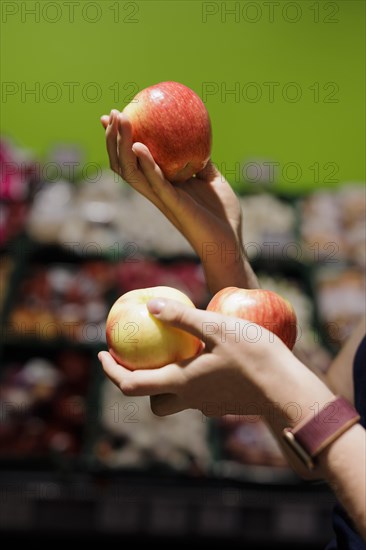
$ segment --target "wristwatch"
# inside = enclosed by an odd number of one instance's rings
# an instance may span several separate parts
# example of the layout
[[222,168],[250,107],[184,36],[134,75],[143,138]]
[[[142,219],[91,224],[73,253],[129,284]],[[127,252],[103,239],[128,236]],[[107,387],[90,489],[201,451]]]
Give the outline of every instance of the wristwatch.
[[356,410],[347,400],[340,396],[336,396],[313,416],[309,419],[305,419],[293,428],[285,428],[282,433],[284,442],[290,447],[307,467],[310,471],[316,467],[316,458],[319,453],[360,420],[360,416]]

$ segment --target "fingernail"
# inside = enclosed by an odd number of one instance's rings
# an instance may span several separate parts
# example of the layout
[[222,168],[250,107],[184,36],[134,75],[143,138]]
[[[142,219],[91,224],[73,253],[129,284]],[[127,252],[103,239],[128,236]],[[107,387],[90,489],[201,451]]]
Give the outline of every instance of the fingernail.
[[158,298],[150,300],[147,304],[147,305],[149,312],[155,315],[161,313],[166,304],[165,300]]
[[135,144],[133,144],[132,147],[132,151],[137,157],[138,155],[138,151],[136,151]]
[[109,125],[112,125],[114,118],[114,111],[112,110],[110,114],[109,121]]
[[98,358],[101,363],[102,360],[102,352],[99,352],[98,354]]

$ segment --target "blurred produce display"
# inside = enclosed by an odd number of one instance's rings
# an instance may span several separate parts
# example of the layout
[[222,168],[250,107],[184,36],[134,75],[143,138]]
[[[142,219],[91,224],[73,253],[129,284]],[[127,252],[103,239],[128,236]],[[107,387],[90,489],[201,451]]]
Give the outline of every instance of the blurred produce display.
[[298,252],[296,245],[296,210],[291,202],[283,200],[268,193],[261,193],[256,195],[240,197],[240,201],[244,215],[244,219],[242,233],[248,257],[253,260],[259,256],[271,259],[276,258],[280,258],[286,260],[293,257],[297,258]]
[[366,263],[366,191],[363,185],[350,183],[342,185],[336,192],[328,191],[319,191],[301,200],[301,215],[300,230],[303,247],[306,258],[316,262],[321,261],[333,264],[342,261],[351,262],[365,269]]
[[153,253],[159,256],[165,256],[185,254],[193,254],[191,247],[181,235],[157,210],[149,201],[134,191],[125,183],[110,171],[101,172],[96,182],[83,181],[75,185],[63,180],[42,186],[35,197],[28,223],[28,231],[33,238],[44,243],[57,243],[68,248],[72,242],[76,251],[83,254],[99,252],[114,258],[123,257],[133,260],[146,253]]
[[199,411],[189,410],[166,417],[158,417],[151,412],[149,398],[145,397],[126,397],[109,380],[105,380],[102,384],[100,395],[100,407],[101,415],[100,424],[101,432],[97,439],[93,450],[97,459],[105,465],[112,468],[119,468],[148,469],[166,466],[178,471],[182,471],[196,475],[206,473],[210,465],[211,461],[208,426],[208,422]]
[[0,247],[12,240],[21,233],[26,222],[30,201],[35,190],[36,184],[38,181],[37,164],[29,152],[23,150],[17,147],[13,143],[0,139]]
[[337,265],[332,267],[324,266],[318,269],[315,278],[315,287],[318,300],[319,315],[321,320],[321,327],[327,340],[336,348],[340,347],[350,335],[361,317],[365,314],[366,294],[366,286],[365,273],[362,269],[345,265]]
[[197,307],[205,308],[209,300],[209,293],[205,282],[203,270],[201,264],[193,259],[187,258],[174,258],[170,261],[163,261],[146,257],[134,262],[128,260],[120,262],[117,267],[117,283],[120,294],[132,290],[154,286],[169,286],[178,289],[187,295]]
[[[2,330],[0,380],[0,404],[1,408],[0,437],[1,456],[73,456],[92,464],[109,469],[168,469],[195,475],[212,474],[238,476],[264,471],[255,478],[290,474],[276,442],[254,410],[209,421],[196,411],[188,411],[166,418],[158,418],[151,413],[148,398],[126,398],[103,375],[95,358],[99,349],[105,349],[105,322],[110,307],[120,295],[131,290],[151,286],[172,286],[186,293],[197,307],[205,308],[210,298],[201,265],[188,243],[154,206],[109,171],[86,175],[83,170],[70,173],[70,167],[81,164],[82,153],[71,146],[55,147],[44,162],[36,162],[32,155],[2,140],[0,146],[1,181],[0,202],[0,307],[2,311]],[[243,236],[248,256],[259,276],[262,287],[278,292],[293,304],[299,321],[299,331],[295,352],[303,362],[324,372],[334,355],[364,311],[365,297],[365,191],[363,186],[351,183],[332,190],[322,190],[303,197],[277,197],[264,190],[239,197],[244,213]]]
[[3,310],[5,301],[8,293],[9,287],[9,283],[13,267],[13,261],[11,257],[7,254],[0,254],[0,319],[3,320],[3,314],[4,314]]
[[89,261],[78,264],[30,262],[21,282],[8,322],[8,337],[31,338],[43,340],[63,339],[93,344],[105,341],[105,322],[109,309],[109,303],[106,296],[108,291],[112,290],[114,282],[114,272],[113,265],[101,260]]
[[21,202],[30,199],[34,190],[35,185],[39,180],[39,165],[30,152],[20,148],[10,141],[0,139],[0,175],[1,179],[0,192],[0,199],[3,201],[16,201]]
[[[237,476],[250,474],[251,468],[260,466],[265,467],[278,468],[282,470],[287,470],[290,476],[290,470],[282,453],[275,439],[266,425],[259,417],[259,411],[256,415],[254,406],[253,415],[247,415],[243,416],[227,415],[217,422],[220,435],[221,453],[221,469],[228,475]],[[249,468],[240,469],[237,465],[243,465]]]
[[0,375],[0,407],[2,412],[0,426],[0,460],[7,457],[14,458],[45,457],[51,454],[73,456],[81,452],[84,436],[87,402],[87,395],[91,371],[90,364],[90,353],[69,349],[56,351],[50,358],[30,352],[29,355],[13,350],[4,359]]
[[28,211],[28,205],[24,200],[19,202],[4,202],[0,203],[0,246],[16,238],[22,231],[26,222]]

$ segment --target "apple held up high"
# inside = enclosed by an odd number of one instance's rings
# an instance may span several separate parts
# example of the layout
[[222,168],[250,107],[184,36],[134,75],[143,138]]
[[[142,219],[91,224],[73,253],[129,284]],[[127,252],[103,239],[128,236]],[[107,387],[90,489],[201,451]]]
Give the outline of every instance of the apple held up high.
[[140,142],[146,145],[168,180],[176,183],[185,181],[204,168],[210,157],[212,140],[210,119],[206,107],[198,95],[188,87],[178,82],[166,81],[146,88],[139,92],[125,108],[123,112],[128,116],[132,126],[132,136],[133,142]]
[[116,361],[131,370],[158,368],[173,362],[186,360],[194,356],[202,349],[202,343],[198,338],[182,330],[167,325],[150,314],[147,308],[147,302],[154,298],[166,298],[175,300],[194,308],[192,301],[182,292],[173,288],[164,286],[158,286],[149,288],[133,290],[122,295],[113,305],[109,313],[106,324],[106,337],[110,352]]
[[267,290],[261,289],[245,289],[234,287],[227,287],[217,292],[208,305],[207,310],[223,314],[229,316],[234,316],[257,324],[265,328],[275,334],[292,350],[296,341],[297,333],[297,320],[295,312],[291,304],[277,293]]

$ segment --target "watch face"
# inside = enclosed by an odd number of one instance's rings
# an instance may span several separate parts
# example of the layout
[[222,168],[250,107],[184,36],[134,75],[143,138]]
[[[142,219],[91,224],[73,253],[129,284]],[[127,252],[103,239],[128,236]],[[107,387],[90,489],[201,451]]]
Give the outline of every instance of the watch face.
[[313,470],[315,466],[314,462],[311,456],[299,443],[296,439],[290,428],[286,428],[283,432],[283,439],[286,443],[304,464],[309,470]]

